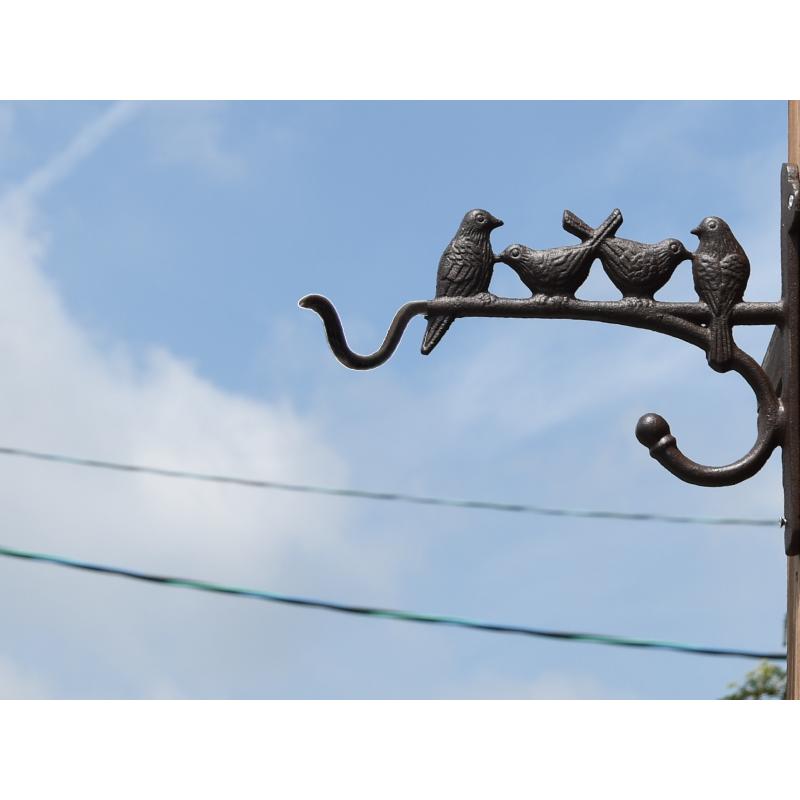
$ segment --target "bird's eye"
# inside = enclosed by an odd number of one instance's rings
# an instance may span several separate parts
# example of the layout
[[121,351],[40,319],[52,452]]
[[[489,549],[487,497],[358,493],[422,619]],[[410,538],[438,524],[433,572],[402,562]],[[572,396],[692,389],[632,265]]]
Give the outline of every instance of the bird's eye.
[[519,248],[515,248],[511,250],[510,255],[514,258],[519,258],[520,254],[520,250]]
[[674,242],[669,245],[671,251],[677,253],[679,249],[679,247],[678,243]]
[[718,226],[717,225],[716,221],[712,220],[708,222],[707,227],[712,230],[716,228]]
[[480,214],[476,217],[477,222],[481,224],[485,222],[486,221],[486,217],[484,215]]

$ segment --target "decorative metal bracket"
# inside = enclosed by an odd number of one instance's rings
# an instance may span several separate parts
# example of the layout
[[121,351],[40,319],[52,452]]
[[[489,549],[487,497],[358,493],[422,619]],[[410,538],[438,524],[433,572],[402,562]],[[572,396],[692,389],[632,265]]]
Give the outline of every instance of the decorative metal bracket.
[[778,397],[784,419],[781,436],[784,498],[784,536],[787,555],[800,555],[800,177],[797,164],[784,164],[781,175],[781,257],[783,321],[777,323],[762,364]]
[[[426,355],[436,346],[456,318],[471,317],[536,318],[590,320],[642,328],[678,338],[703,350],[713,370],[738,372],[751,387],[757,399],[757,437],[748,454],[725,466],[705,466],[682,454],[666,420],[655,412],[643,415],[636,425],[636,436],[658,462],[683,481],[704,486],[728,486],[744,481],[759,471],[779,444],[783,447],[787,554],[800,554],[800,225],[798,218],[800,187],[797,165],[784,165],[782,173],[782,216],[781,233],[783,296],[780,302],[743,302],[743,295],[749,275],[749,260],[727,225],[718,217],[707,217],[693,232],[701,242],[693,254],[674,238],[651,245],[615,237],[623,218],[617,209],[595,230],[570,212],[564,212],[563,227],[581,239],[579,244],[539,251],[522,245],[511,245],[498,256],[492,253],[488,235],[503,222],[480,208],[469,212],[440,259],[435,300],[409,302],[398,310],[380,347],[370,355],[357,354],[348,346],[341,322],[333,304],[322,295],[306,295],[299,304],[321,316],[331,349],[338,360],[349,369],[362,370],[378,367],[391,357],[412,318],[426,314],[428,325],[422,349]],[[666,284],[679,262],[690,259],[699,303],[654,301],[653,294]],[[762,366],[735,344],[731,330],[738,325],[775,325],[775,330]],[[590,266],[597,258],[624,298],[617,301],[576,300],[575,292],[588,276]],[[500,298],[488,293],[493,265],[500,261],[512,267],[533,294],[527,299]]]

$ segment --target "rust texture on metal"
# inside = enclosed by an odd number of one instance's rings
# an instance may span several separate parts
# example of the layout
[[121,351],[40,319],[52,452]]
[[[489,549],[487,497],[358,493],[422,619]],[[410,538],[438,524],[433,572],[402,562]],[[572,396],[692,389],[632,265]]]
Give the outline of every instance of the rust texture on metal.
[[787,555],[800,555],[800,476],[798,468],[800,464],[800,357],[798,337],[800,333],[800,251],[798,244],[800,237],[800,214],[797,207],[800,202],[800,178],[796,164],[786,164],[782,170],[781,213],[781,241],[782,293],[785,305],[785,319],[782,329],[781,342],[782,368],[777,387],[785,412],[786,420],[782,452],[783,464],[784,511],[785,526],[784,531]]
[[[796,224],[797,194],[797,166],[800,162],[800,101],[791,99],[788,103],[788,165],[782,175],[782,224],[782,249],[783,296],[787,299],[787,322],[784,333],[788,337],[793,329],[797,336],[797,316],[798,308],[797,283],[800,279],[800,263],[798,255]],[[787,526],[786,536],[788,556],[787,561],[787,633],[786,637],[787,667],[786,699],[800,700],[800,555],[794,554],[798,551],[797,533]],[[787,438],[783,448],[784,472],[789,463],[793,464],[792,474],[797,477],[800,455],[792,439]],[[797,508],[797,484],[787,487],[786,477],[784,473],[784,491],[785,514]],[[793,425],[797,424],[797,403],[800,399],[795,394],[795,406],[789,406],[785,397],[783,401],[787,407],[787,417],[792,417]],[[793,194],[791,216],[789,206],[789,193]],[[787,290],[787,286],[795,286],[795,291]],[[797,372],[793,376],[796,380]]]
[[[800,308],[798,301],[797,228],[794,210],[798,201],[797,167],[785,164],[782,175],[783,217],[782,224],[783,298],[776,302],[745,302],[744,295],[751,268],[748,257],[726,222],[717,216],[706,217],[691,231],[700,241],[693,253],[679,239],[670,238],[651,244],[616,237],[623,216],[617,208],[595,229],[571,211],[563,212],[562,228],[579,239],[579,243],[540,250],[523,244],[511,244],[498,255],[492,254],[490,235],[503,222],[483,209],[468,211],[440,260],[434,300],[408,302],[397,311],[381,346],[370,355],[357,354],[348,345],[338,313],[330,300],[320,295],[304,296],[299,305],[321,316],[332,352],[343,365],[356,370],[372,369],[386,362],[396,349],[409,322],[422,314],[429,320],[421,351],[427,356],[459,317],[487,317],[590,320],[645,329],[678,338],[704,351],[709,366],[717,372],[738,372],[752,389],[757,401],[756,439],[750,451],[735,462],[722,466],[707,466],[691,460],[680,450],[667,422],[657,413],[644,414],[636,425],[636,437],[662,466],[684,481],[703,486],[729,486],[752,477],[763,466],[777,446],[784,445],[784,464],[790,447],[800,454],[800,418],[787,436],[786,396],[794,398],[791,414],[800,413],[800,390],[794,385],[800,375],[797,348]],[[736,325],[773,325],[776,329],[763,366],[738,347],[732,334]],[[597,259],[623,297],[613,302],[576,299],[575,294]],[[683,261],[690,261],[698,302],[664,302],[653,299]],[[488,292],[493,270],[499,262],[512,268],[532,295],[524,299],[498,297]],[[795,470],[784,469],[787,503],[787,547],[797,551],[800,507],[794,486],[800,486]],[[792,311],[784,317],[788,303]]]

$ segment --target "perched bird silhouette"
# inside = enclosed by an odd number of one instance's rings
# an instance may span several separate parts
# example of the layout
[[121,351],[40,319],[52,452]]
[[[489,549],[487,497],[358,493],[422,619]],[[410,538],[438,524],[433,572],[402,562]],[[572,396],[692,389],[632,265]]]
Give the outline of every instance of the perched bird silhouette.
[[748,257],[725,221],[717,217],[708,216],[691,232],[699,238],[699,245],[692,257],[694,285],[699,298],[709,306],[712,316],[709,326],[710,342],[707,357],[709,365],[717,371],[725,371],[733,352],[734,344],[729,317],[734,306],[742,300],[750,272],[750,265]]
[[619,209],[615,209],[608,217],[582,244],[541,250],[535,250],[520,244],[512,244],[496,258],[515,270],[523,282],[534,295],[544,295],[554,297],[572,297],[588,276],[590,267],[597,255],[598,248],[608,236],[612,236],[622,223],[623,219]]
[[[666,284],[679,264],[692,256],[680,241],[670,238],[651,245],[621,238],[611,237],[602,240],[597,252],[606,274],[625,298],[653,299],[654,294]],[[594,229],[567,209],[563,216],[562,227],[585,242],[594,234]]]
[[[438,268],[436,288],[436,297],[468,297],[488,292],[493,271],[494,257],[490,241],[490,234],[492,230],[503,225],[502,221],[483,209],[474,209],[466,213],[454,237],[442,254]],[[427,316],[428,323],[421,348],[422,354],[428,355],[442,338],[454,320],[455,316]]]

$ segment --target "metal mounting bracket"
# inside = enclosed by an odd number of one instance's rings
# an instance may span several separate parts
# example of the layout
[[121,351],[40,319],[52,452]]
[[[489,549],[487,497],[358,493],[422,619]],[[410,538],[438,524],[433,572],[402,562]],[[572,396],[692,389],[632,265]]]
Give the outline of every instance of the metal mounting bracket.
[[783,469],[784,509],[783,521],[786,553],[790,555],[800,555],[800,338],[800,207],[800,177],[797,164],[784,164],[781,173],[781,254],[783,322],[775,327],[762,366],[769,377],[781,404],[784,422],[781,440]]

